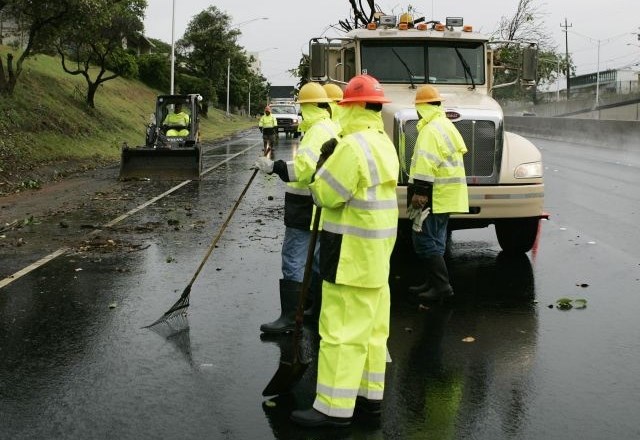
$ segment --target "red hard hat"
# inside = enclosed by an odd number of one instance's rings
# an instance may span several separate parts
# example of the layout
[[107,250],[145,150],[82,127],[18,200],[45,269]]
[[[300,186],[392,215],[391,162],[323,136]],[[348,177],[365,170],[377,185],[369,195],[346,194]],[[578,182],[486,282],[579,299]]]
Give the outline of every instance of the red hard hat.
[[366,74],[362,74],[354,77],[349,81],[345,89],[343,98],[338,104],[342,104],[354,102],[375,103],[387,103],[392,102],[386,98],[385,98],[383,89],[380,83],[372,76]]

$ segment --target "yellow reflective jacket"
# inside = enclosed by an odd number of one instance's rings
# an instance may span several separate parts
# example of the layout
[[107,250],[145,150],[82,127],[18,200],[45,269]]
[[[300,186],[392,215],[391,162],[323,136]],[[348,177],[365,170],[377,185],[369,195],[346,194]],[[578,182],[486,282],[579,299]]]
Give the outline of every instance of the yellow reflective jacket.
[[180,113],[168,113],[164,120],[163,123],[164,124],[171,127],[176,127],[189,128],[189,115],[186,113],[181,111]]
[[313,201],[308,187],[314,174],[322,145],[330,139],[338,136],[338,131],[336,126],[329,117],[328,111],[320,108],[313,104],[306,105],[302,104],[302,110],[303,118],[305,122],[305,133],[293,160],[286,162],[286,166],[288,178],[287,189],[285,195],[285,226],[301,229],[309,229],[311,225]]
[[258,125],[263,128],[272,128],[277,127],[277,121],[275,117],[272,113],[268,115],[264,114],[260,119]]
[[382,129],[382,121],[379,113],[352,105],[341,120],[344,136],[340,140],[333,153],[316,173],[314,182],[309,186],[316,204],[323,208],[323,229],[320,236],[320,267],[322,279],[334,283],[369,288],[378,288],[388,283],[390,258],[396,239],[398,215],[396,192],[399,163],[394,145]]
[[443,107],[427,104],[417,104],[416,109],[422,118],[419,122],[417,127],[419,132],[411,161],[410,174],[411,182],[422,181],[432,185],[432,195],[430,199],[431,212],[435,214],[444,213],[461,213],[468,212],[468,194],[463,157],[467,150],[463,139],[453,123],[446,116]]

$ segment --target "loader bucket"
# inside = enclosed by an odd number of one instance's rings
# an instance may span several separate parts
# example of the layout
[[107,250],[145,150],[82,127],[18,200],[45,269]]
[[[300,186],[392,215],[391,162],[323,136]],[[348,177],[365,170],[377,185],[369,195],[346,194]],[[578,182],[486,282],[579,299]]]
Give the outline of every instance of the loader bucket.
[[191,147],[187,148],[164,149],[142,148],[124,148],[122,151],[120,173],[120,180],[139,179],[148,178],[152,180],[198,180],[200,176],[202,164],[201,157],[201,150],[197,147]]

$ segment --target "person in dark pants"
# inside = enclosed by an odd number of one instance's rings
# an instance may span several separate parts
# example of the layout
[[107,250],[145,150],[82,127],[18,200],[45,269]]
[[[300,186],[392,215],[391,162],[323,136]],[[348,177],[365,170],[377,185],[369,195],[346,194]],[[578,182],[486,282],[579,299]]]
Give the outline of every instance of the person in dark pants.
[[449,281],[449,276],[444,257],[447,239],[448,220],[451,213],[461,213],[468,212],[468,196],[463,156],[467,151],[463,138],[455,126],[447,117],[441,103],[444,99],[433,85],[425,85],[418,88],[414,102],[420,119],[417,125],[418,134],[410,168],[410,185],[408,191],[410,209],[422,211],[429,215],[417,217],[422,220],[422,224],[412,228],[412,238],[414,249],[427,275],[427,279],[423,285],[410,287],[409,291],[425,301],[440,300],[451,297],[454,293]]
[[[322,86],[317,83],[309,82],[300,89],[297,102],[301,105],[303,120],[301,128],[304,134],[293,160],[286,162],[282,160],[273,161],[268,157],[260,157],[254,166],[267,174],[276,173],[287,185],[285,196],[285,234],[282,246],[282,278],[279,285],[281,311],[280,316],[274,321],[260,325],[260,332],[271,334],[283,333],[293,330],[295,326],[295,316],[299,293],[301,289],[311,233],[311,223],[313,211],[313,202],[308,186],[315,171],[321,147],[327,140],[338,137],[338,130],[330,115],[329,106],[330,100]],[[320,278],[316,275],[317,282],[312,283],[311,295],[317,311],[311,312],[312,316],[319,313],[319,304],[321,303]]]
[[265,107],[264,115],[260,119],[258,125],[263,137],[263,152],[266,153],[269,149],[273,149],[278,131],[277,130],[277,121],[275,117],[271,113],[271,108],[268,106]]

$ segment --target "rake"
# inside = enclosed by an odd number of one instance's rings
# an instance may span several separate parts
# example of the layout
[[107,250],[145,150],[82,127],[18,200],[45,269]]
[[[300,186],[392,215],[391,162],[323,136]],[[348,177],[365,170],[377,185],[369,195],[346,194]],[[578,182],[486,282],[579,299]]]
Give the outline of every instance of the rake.
[[260,169],[255,169],[250,178],[219,231],[210,245],[205,255],[187,286],[185,288],[180,297],[171,308],[155,321],[142,328],[151,328],[160,325],[165,325],[174,330],[188,325],[186,318],[187,309],[189,305],[190,294],[192,286],[213,250],[216,246],[221,236],[240,203],[257,174]]

